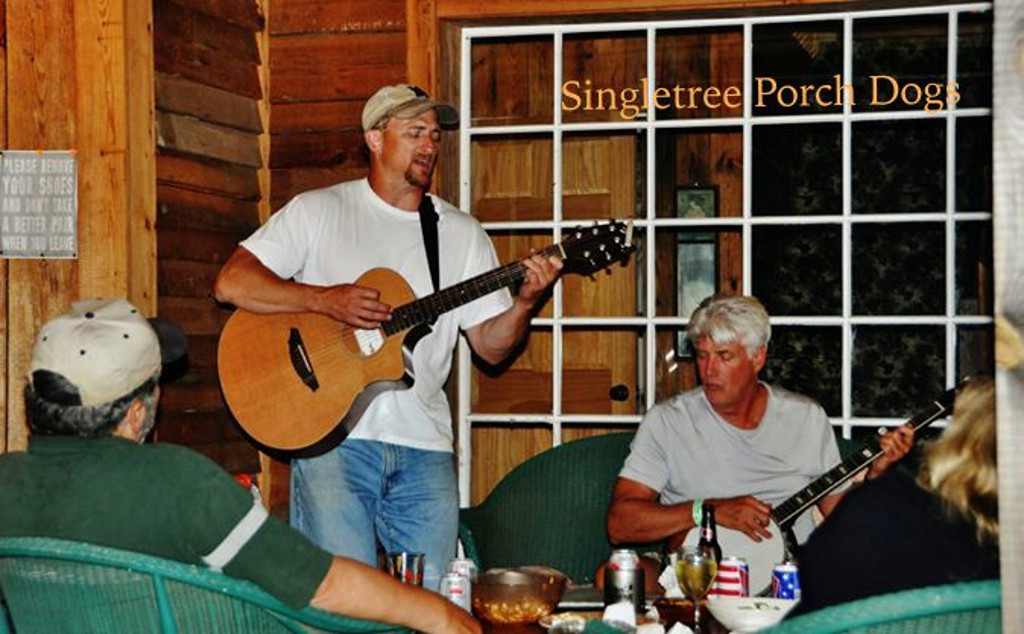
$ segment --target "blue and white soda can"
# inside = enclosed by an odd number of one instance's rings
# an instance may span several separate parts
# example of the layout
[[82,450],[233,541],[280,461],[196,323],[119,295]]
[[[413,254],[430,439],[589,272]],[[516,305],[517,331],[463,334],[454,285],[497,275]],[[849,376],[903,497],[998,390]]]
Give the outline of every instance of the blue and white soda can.
[[784,562],[774,566],[772,572],[772,597],[782,599],[801,600],[801,588],[799,579],[797,566],[790,562]]

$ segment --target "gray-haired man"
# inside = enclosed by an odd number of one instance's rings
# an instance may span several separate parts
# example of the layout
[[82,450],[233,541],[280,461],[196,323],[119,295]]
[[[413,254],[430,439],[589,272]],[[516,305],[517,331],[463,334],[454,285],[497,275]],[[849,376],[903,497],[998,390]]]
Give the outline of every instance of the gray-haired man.
[[[607,529],[612,542],[652,542],[668,538],[670,547],[679,546],[687,532],[700,522],[699,509],[704,502],[714,504],[718,525],[741,531],[756,542],[771,536],[768,530],[771,509],[838,464],[840,457],[828,418],[820,405],[808,398],[759,381],[758,374],[765,364],[771,331],[767,310],[752,296],[714,296],[706,299],[692,314],[687,333],[694,346],[701,385],[654,406],[642,422],[615,487],[607,519]],[[880,439],[885,455],[873,463],[867,476],[874,479],[909,451],[914,436],[908,427],[899,427]],[[803,514],[792,528],[801,544],[814,527],[810,513]],[[842,497],[842,491],[822,499],[817,506],[827,516]]]

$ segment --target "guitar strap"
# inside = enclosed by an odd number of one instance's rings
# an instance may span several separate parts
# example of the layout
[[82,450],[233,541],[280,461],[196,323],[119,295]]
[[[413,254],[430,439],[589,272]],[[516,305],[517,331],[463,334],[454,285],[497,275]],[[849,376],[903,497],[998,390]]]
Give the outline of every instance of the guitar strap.
[[[439,246],[437,226],[438,220],[438,215],[435,209],[430,195],[425,192],[419,205],[420,223],[433,287],[435,292],[440,291],[439,268]],[[431,323],[436,321],[436,317]]]

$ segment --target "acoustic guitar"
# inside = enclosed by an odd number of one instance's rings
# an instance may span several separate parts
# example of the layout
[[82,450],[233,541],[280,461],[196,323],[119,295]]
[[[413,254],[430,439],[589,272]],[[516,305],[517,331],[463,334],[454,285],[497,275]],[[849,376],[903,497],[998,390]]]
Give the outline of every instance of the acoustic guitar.
[[[383,268],[368,270],[354,284],[380,290],[380,301],[395,307],[389,320],[373,330],[357,329],[317,313],[256,314],[239,308],[230,316],[218,344],[218,373],[228,407],[249,437],[271,453],[287,452],[293,455],[316,455],[338,444],[351,432],[375,396],[388,390],[407,389],[413,385],[412,350],[438,316],[497,290],[517,284],[525,278],[527,269],[520,260],[416,300],[410,287],[398,272]],[[614,222],[577,229],[562,242],[539,251],[542,256],[556,255],[563,259],[563,272],[590,274],[619,261],[625,262],[633,250],[631,224]]]
[[[717,537],[724,556],[742,557],[747,561],[749,568],[749,587],[751,595],[762,595],[770,590],[772,567],[795,553],[796,543],[791,529],[797,518],[823,498],[832,493],[879,458],[883,454],[876,437],[870,439],[838,465],[771,510],[768,530],[772,537],[756,543],[741,531],[721,526],[717,526]],[[947,391],[937,400],[906,423],[916,431],[951,413],[956,392],[955,388]],[[700,528],[690,529],[683,543],[684,547],[696,545],[700,537]]]

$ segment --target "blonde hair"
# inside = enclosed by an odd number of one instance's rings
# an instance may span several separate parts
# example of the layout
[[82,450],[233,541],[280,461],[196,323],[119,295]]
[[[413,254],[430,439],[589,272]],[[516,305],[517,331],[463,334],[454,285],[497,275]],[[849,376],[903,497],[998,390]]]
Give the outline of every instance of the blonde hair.
[[991,379],[974,379],[957,394],[952,422],[939,438],[927,447],[918,480],[919,484],[939,496],[953,514],[959,514],[973,521],[977,529],[978,542],[998,542],[998,492],[996,446],[995,389]]

